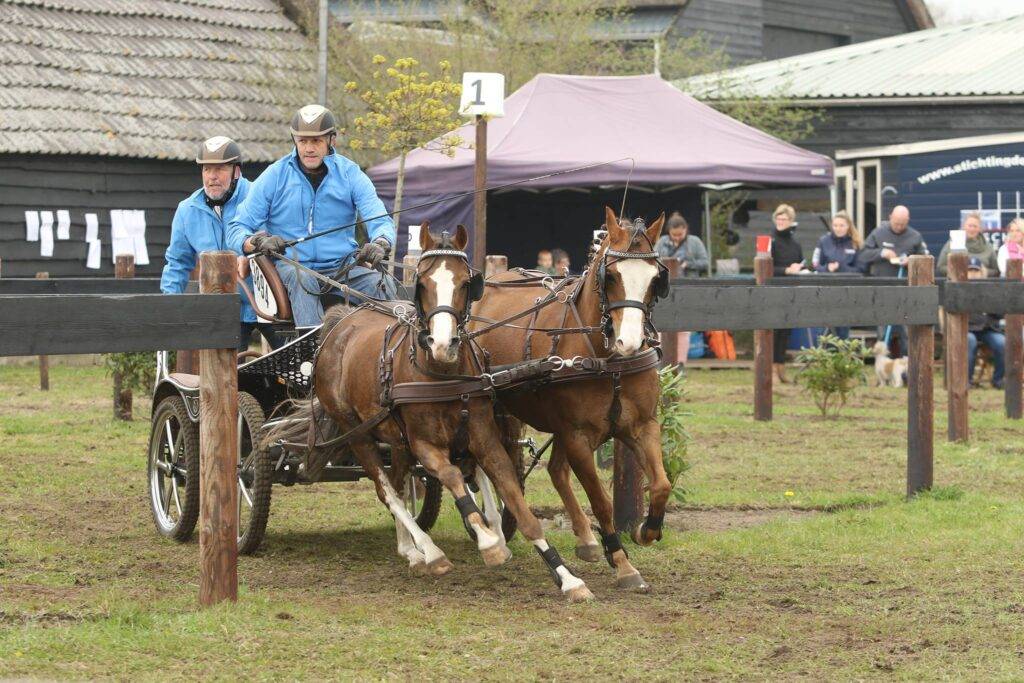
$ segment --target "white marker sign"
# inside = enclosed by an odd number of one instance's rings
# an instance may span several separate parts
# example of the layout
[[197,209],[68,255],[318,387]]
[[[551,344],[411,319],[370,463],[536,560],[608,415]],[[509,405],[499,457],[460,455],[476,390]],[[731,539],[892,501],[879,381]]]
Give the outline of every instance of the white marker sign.
[[474,116],[479,115],[495,117],[504,117],[505,80],[503,75],[498,73],[466,72],[463,76],[460,114],[467,116]]

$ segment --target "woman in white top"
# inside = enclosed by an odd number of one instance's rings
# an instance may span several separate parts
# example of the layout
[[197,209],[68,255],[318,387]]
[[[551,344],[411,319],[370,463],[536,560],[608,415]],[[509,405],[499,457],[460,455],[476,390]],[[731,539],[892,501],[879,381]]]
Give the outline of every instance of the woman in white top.
[[1007,233],[1003,244],[1000,248],[997,254],[997,260],[999,272],[1001,277],[1006,277],[1007,262],[1009,258],[1020,258],[1024,257],[1024,219],[1018,218],[1012,221],[1007,227]]

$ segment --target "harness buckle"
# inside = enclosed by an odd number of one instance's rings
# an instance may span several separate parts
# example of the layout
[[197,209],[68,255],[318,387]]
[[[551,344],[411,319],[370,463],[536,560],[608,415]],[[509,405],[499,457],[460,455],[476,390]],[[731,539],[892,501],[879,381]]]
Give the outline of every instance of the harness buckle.
[[481,375],[481,378],[485,380],[489,385],[492,388],[503,386],[510,383],[512,379],[511,371],[507,370],[503,370],[496,373],[485,373]]

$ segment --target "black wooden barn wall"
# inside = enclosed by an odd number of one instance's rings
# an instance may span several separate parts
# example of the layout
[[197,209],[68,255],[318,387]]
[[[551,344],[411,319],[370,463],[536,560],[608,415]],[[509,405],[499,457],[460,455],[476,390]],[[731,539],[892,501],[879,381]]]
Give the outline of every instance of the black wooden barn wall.
[[674,34],[688,37],[701,32],[714,45],[723,47],[734,63],[740,64],[782,57],[904,33],[917,27],[897,0],[759,0],[688,0],[675,26]]
[[[110,209],[143,209],[146,214],[146,235],[150,264],[135,269],[138,276],[158,276],[164,264],[163,256],[169,242],[171,221],[177,204],[201,184],[197,166],[190,162],[106,157],[0,154],[0,277],[31,277],[44,270],[52,277],[112,277]],[[27,242],[24,212],[28,210],[47,210],[56,212],[61,209],[70,210],[71,228],[69,240],[54,240],[53,258],[40,257],[40,242]],[[102,250],[101,269],[86,269],[85,213],[97,213]],[[245,175],[253,179],[263,165],[246,167]]]

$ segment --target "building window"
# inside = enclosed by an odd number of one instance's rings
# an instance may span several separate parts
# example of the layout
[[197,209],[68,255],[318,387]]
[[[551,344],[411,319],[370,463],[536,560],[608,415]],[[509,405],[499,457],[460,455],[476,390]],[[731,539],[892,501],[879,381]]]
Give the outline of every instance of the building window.
[[769,60],[782,58],[847,45],[851,42],[850,36],[838,34],[804,30],[778,26],[766,25],[763,28],[764,53],[765,59]]

